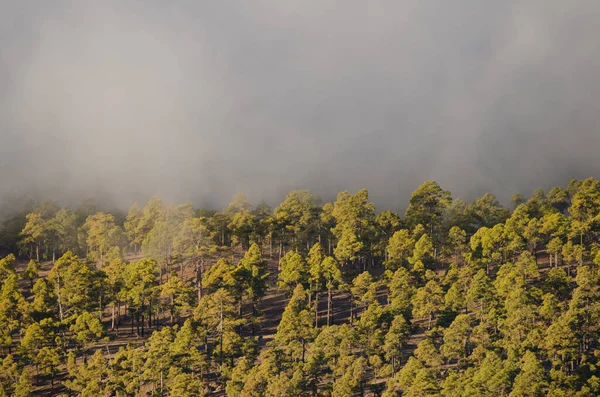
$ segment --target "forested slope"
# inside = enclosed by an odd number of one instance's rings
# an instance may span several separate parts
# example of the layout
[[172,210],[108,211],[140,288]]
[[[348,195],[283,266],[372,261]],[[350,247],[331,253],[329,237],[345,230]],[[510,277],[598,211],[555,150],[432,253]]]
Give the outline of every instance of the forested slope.
[[274,210],[264,202],[253,208],[241,193],[221,212],[194,208],[190,203],[171,207],[155,196],[142,206],[135,203],[127,214],[104,211],[89,199],[73,210],[49,201],[26,204],[23,212],[5,220],[1,229],[0,289],[0,395],[165,396],[246,396],[600,396],[600,297],[598,269],[600,265],[600,181],[591,178],[545,192],[538,190],[528,199],[514,194],[512,210],[502,207],[490,193],[470,203],[453,198],[435,182],[426,182],[413,193],[404,216],[389,211],[377,212],[366,191],[339,193],[335,202],[322,204],[307,191],[292,191]]

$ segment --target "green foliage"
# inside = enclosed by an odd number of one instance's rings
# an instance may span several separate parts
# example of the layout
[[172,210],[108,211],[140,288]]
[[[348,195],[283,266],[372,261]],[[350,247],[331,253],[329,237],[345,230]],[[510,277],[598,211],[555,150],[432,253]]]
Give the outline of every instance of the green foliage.
[[475,218],[481,226],[490,227],[490,228],[498,224],[505,222],[509,215],[509,210],[501,206],[494,195],[486,192],[482,197],[476,199],[471,207],[471,209]]
[[69,328],[73,334],[73,338],[84,348],[87,348],[102,338],[105,333],[104,327],[97,317],[88,312],[84,312],[76,318],[74,323]]
[[384,344],[382,348],[386,355],[386,359],[392,363],[392,370],[395,374],[397,364],[402,356],[402,351],[408,342],[409,334],[410,336],[410,327],[403,315],[399,315],[394,318],[386,335]]
[[33,249],[34,247],[36,253],[36,257],[39,262],[40,258],[39,253],[41,244],[43,244],[47,227],[46,222],[39,213],[34,213],[27,214],[26,219],[27,221],[20,234],[23,238],[21,241],[22,244],[26,246],[30,245]]
[[33,323],[27,327],[23,336],[20,343],[19,350],[24,356],[34,359],[38,352],[48,341],[52,339],[50,335],[42,328],[40,324],[36,322],[37,323]]
[[509,397],[533,397],[544,396],[546,385],[543,367],[534,353],[529,351],[525,353],[521,363],[520,371],[516,377]]
[[101,263],[104,261],[104,255],[114,246],[122,245],[123,239],[123,232],[121,228],[115,224],[115,219],[112,214],[104,213],[97,213],[88,217],[82,228],[82,230],[86,237],[85,242],[90,254]]
[[308,297],[302,285],[298,284],[294,290],[291,298],[284,312],[277,328],[277,331],[274,337],[274,342],[294,360],[300,359],[304,361],[307,345],[311,341],[314,336],[314,331],[312,317],[308,303]]
[[443,191],[439,185],[433,181],[428,181],[424,183],[412,193],[409,206],[406,211],[405,218],[408,224],[414,226],[422,224],[427,231],[431,231],[435,228],[440,225],[444,211],[448,207],[451,202],[451,197],[449,192]]
[[25,323],[28,317],[29,306],[19,288],[18,285],[17,275],[13,273],[4,279],[0,291],[0,346],[10,348],[12,341],[12,333]]
[[103,394],[106,386],[105,384],[108,377],[109,371],[108,363],[101,350],[97,350],[91,358],[82,363],[76,363],[76,358],[74,354],[69,354],[67,364],[67,368],[71,379],[65,381],[65,386],[70,390],[82,396],[95,396]]
[[431,266],[434,261],[434,247],[433,242],[427,234],[423,234],[416,243],[414,248],[413,255],[408,261],[414,266],[416,263],[420,262],[427,266]]
[[136,201],[129,210],[124,223],[124,227],[126,235],[132,245],[137,246],[141,245],[143,240],[143,236],[138,229],[141,220],[143,215],[143,211],[138,202]]
[[411,310],[411,300],[416,290],[415,285],[416,284],[414,279],[407,270],[403,268],[398,268],[394,273],[387,285],[389,292],[389,297],[390,305],[395,313],[403,313],[408,315]]
[[256,304],[264,294],[267,288],[267,279],[269,275],[267,262],[263,260],[260,250],[257,244],[252,244],[240,262],[237,271],[243,278],[243,284],[247,294],[253,304],[253,311]]
[[61,320],[71,315],[77,315],[85,311],[90,311],[96,307],[99,302],[94,299],[98,293],[98,287],[99,275],[92,266],[79,260],[79,258],[71,252],[67,252],[60,258],[55,263],[47,277],[55,292],[60,318]]
[[427,319],[427,329],[431,328],[432,323],[434,316],[442,310],[444,304],[443,295],[443,291],[437,282],[431,280],[423,287],[418,289],[412,299],[413,312],[413,316]]
[[[307,191],[292,191],[274,211],[264,202],[253,210],[245,196],[237,195],[223,211],[196,210],[190,203],[170,207],[154,196],[143,208],[134,203],[126,217],[102,211],[90,200],[74,212],[49,201],[34,205],[4,226],[0,246],[20,249],[0,260],[0,395],[26,396],[43,389],[51,395],[57,378],[69,394],[86,396],[115,395],[197,396],[224,391],[231,396],[347,396],[364,395],[403,396],[594,396],[600,394],[600,293],[598,268],[600,264],[600,182],[591,179],[571,182],[568,189],[537,190],[527,201],[517,196],[511,214],[489,193],[468,204],[442,190],[436,182],[426,182],[414,192],[403,220],[390,211],[377,213],[365,189],[354,194],[340,192],[335,202],[322,205]],[[280,259],[276,283],[268,274]],[[124,341],[131,343],[113,352]]]
[[17,383],[14,390],[14,397],[27,397],[31,395],[33,387],[32,381],[32,377],[28,369],[24,369],[20,375]]
[[291,248],[297,249],[303,247],[308,248],[310,238],[315,232],[319,232],[320,226],[319,209],[315,204],[315,200],[309,191],[305,190],[291,191],[274,211],[273,220],[273,225],[280,242],[289,244]]
[[28,264],[26,269],[23,275],[23,277],[29,280],[31,286],[33,289],[33,283],[34,281],[39,275],[40,266],[38,261],[31,259]]
[[249,247],[251,236],[256,227],[256,223],[257,221],[255,215],[249,210],[245,210],[242,212],[237,212],[233,214],[232,219],[228,226],[233,236],[233,245],[240,244],[244,248]]
[[399,267],[407,265],[409,258],[412,257],[415,246],[415,240],[410,235],[408,230],[403,229],[394,233],[390,239],[387,248],[387,257],[386,266],[389,270],[396,271]]
[[369,272],[363,272],[356,277],[353,281],[351,286],[350,291],[356,303],[367,305],[374,300],[375,300],[377,288],[377,284]]
[[474,276],[466,295],[466,302],[467,306],[470,310],[482,312],[487,309],[490,304],[494,301],[494,290],[489,278],[484,270],[479,270]]
[[345,191],[338,194],[337,199],[333,206],[332,215],[336,222],[336,227],[332,230],[338,241],[334,251],[335,256],[341,263],[354,262],[365,256],[365,250],[374,226],[375,216],[375,207],[369,200],[368,192],[364,189],[353,195]]
[[444,342],[441,348],[441,352],[447,360],[465,360],[470,354],[471,345],[470,340],[474,322],[471,316],[465,314],[461,314],[456,317],[452,323],[444,332],[443,340]]
[[251,205],[248,199],[244,193],[237,193],[232,197],[232,201],[229,204],[222,212],[227,215],[232,215],[245,212],[251,209]]
[[289,251],[280,261],[280,267],[281,269],[278,275],[279,282],[277,286],[281,289],[292,290],[299,284],[300,284],[307,288],[309,284],[310,270],[307,263],[300,254],[294,251]]
[[169,278],[166,282],[161,285],[160,292],[160,296],[166,302],[165,304],[168,308],[170,315],[170,321],[172,325],[175,321],[175,319],[178,319],[192,308],[193,300],[194,296],[192,287],[186,285],[180,280],[178,276],[173,274]]
[[351,396],[361,390],[364,386],[367,364],[365,357],[360,357],[352,361],[352,363],[348,365],[344,375],[336,380],[333,385],[332,397],[344,397]]

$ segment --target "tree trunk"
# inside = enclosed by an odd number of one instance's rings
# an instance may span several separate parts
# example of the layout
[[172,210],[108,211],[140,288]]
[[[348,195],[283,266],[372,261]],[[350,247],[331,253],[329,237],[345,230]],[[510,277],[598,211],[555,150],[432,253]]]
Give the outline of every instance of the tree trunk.
[[117,334],[119,329],[121,321],[120,300],[119,302],[117,299],[117,322],[116,324]]
[[328,288],[328,298],[327,317],[327,325],[329,326],[331,325],[332,315],[332,293],[331,288]]
[[[252,304],[252,317],[254,320],[257,316],[256,309],[256,303],[253,298],[251,301],[252,301],[251,306]],[[257,322],[253,321],[251,323],[251,332],[252,336],[255,336],[256,330],[256,323]]]
[[171,294],[170,299],[170,319],[171,327],[174,323],[174,296],[175,295]]
[[281,260],[283,247],[282,239],[280,239],[279,242],[279,260]]
[[156,304],[154,307],[154,325],[155,329],[159,329],[159,328],[161,324],[160,319],[160,304]]
[[202,266],[201,262],[196,261],[196,283],[198,302],[202,297],[202,289],[201,285],[202,273]]
[[111,330],[112,332],[115,328],[115,310],[116,302],[113,302],[112,307],[111,325]]
[[222,373],[223,357],[223,303],[221,300],[220,305],[220,327],[219,325],[220,333],[220,357],[219,361],[220,367],[220,373]]
[[63,319],[63,313],[62,302],[60,292],[60,275],[57,271],[57,300],[59,308],[59,315],[61,322]]
[[319,324],[318,323],[319,318],[318,313],[319,297],[319,293],[317,290],[315,293],[315,328],[318,328]]
[[302,363],[306,362],[305,361],[306,344],[306,342],[303,337],[302,342]]

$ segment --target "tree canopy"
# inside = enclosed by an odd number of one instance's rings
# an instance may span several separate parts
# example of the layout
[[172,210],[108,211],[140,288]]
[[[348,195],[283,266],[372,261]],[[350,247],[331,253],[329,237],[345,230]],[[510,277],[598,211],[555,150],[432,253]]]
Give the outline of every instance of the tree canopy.
[[0,246],[10,248],[0,258],[0,395],[100,395],[209,396],[224,392],[230,396],[587,396],[600,396],[600,182],[592,178],[545,190],[536,190],[530,198],[515,194],[512,209],[504,208],[490,192],[470,202],[454,198],[434,181],[427,181],[414,192],[403,216],[391,211],[378,212],[365,190],[340,192],[332,203],[323,203],[306,190],[292,191],[274,208],[263,202],[255,207],[240,193],[221,211],[194,208],[193,204],[169,205],[158,196],[134,205],[125,213],[104,210],[92,199],[75,209],[50,201],[28,203],[23,212],[3,224]]

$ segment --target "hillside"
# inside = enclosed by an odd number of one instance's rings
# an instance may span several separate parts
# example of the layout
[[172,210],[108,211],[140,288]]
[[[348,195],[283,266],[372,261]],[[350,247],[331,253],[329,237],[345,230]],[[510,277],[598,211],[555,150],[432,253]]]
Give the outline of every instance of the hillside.
[[13,252],[0,260],[0,345],[2,352],[0,395],[165,396],[505,396],[596,396],[600,394],[600,289],[600,181],[591,178],[545,192],[538,190],[528,199],[514,194],[512,209],[502,207],[491,193],[469,203],[454,198],[433,181],[426,182],[414,192],[404,216],[389,211],[377,212],[365,189],[356,193],[341,192],[334,203],[319,204],[308,191],[292,191],[274,210],[264,203],[254,207],[240,194],[220,212],[193,208],[191,204],[168,206],[155,196],[142,206],[135,203],[125,217],[105,211],[89,202],[73,210],[48,201],[35,204],[5,223],[0,244]]

